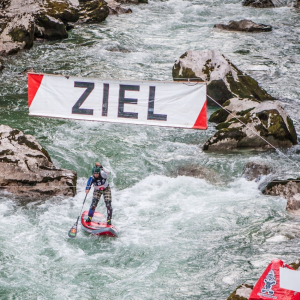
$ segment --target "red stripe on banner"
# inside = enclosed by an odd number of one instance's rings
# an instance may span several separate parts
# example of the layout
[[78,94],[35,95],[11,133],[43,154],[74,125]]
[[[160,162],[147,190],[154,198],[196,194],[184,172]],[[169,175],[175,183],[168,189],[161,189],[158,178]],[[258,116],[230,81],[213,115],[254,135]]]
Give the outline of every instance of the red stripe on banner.
[[197,119],[193,127],[191,128],[196,129],[207,129],[207,103],[206,100]]
[[39,74],[28,74],[28,106],[30,107],[33,100],[41,84],[43,77],[43,75]]

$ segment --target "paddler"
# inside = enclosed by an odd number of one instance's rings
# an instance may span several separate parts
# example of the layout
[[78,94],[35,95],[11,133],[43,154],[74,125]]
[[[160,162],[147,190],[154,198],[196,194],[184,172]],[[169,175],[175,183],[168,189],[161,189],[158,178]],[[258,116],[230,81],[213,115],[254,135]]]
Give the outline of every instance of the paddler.
[[112,199],[111,194],[111,190],[107,180],[108,174],[111,172],[105,168],[98,162],[94,166],[92,171],[93,175],[88,179],[86,187],[86,194],[88,194],[92,185],[94,185],[93,199],[88,213],[88,217],[85,222],[91,222],[96,208],[101,197],[103,194],[105,204],[107,209],[107,225],[111,225],[112,214],[113,210],[111,204]]

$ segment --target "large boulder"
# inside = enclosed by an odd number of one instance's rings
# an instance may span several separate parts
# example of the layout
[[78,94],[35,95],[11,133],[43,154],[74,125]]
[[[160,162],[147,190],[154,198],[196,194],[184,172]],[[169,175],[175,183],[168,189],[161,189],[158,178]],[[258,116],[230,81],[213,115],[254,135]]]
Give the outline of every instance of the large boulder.
[[251,181],[255,179],[256,180],[260,179],[261,176],[270,174],[271,172],[272,174],[273,169],[271,166],[258,162],[248,162],[244,167],[242,176],[248,180]]
[[279,180],[275,179],[268,183],[263,192],[263,193],[267,195],[278,196],[285,197],[283,198],[287,199],[287,204],[286,208],[288,211],[292,211],[298,214],[300,214],[300,178],[296,178],[298,179]]
[[72,4],[70,1],[66,0],[62,1],[54,0],[46,0],[44,3],[45,13],[52,17],[56,19],[58,19],[65,23],[70,22],[74,22],[78,21],[79,17],[79,8]]
[[104,21],[109,14],[109,8],[107,4],[104,0],[90,0],[88,1],[84,0],[80,0],[80,6],[81,22],[88,23],[98,23]]
[[77,175],[75,171],[57,168],[54,166],[48,153],[36,140],[33,136],[25,134],[19,130],[5,125],[0,125],[0,189],[14,194],[24,199],[42,199],[51,196],[74,196],[76,192],[76,185]]
[[75,2],[68,0],[5,0],[0,3],[2,10],[0,13],[0,55],[7,55],[14,54],[23,49],[32,47],[34,38],[51,39],[62,39],[68,37],[68,31],[74,27],[74,22],[98,23],[103,21],[109,15],[109,9],[105,0],[80,0],[80,2]]
[[[240,70],[224,55],[214,50],[194,51],[190,50],[181,56],[175,63],[172,70],[173,80],[187,80],[187,78],[193,78],[203,82],[207,82],[207,94],[221,105],[225,103],[228,100],[235,97],[241,98],[256,99],[262,101],[275,99],[264,90],[265,89],[260,88],[257,82],[251,77]],[[208,100],[208,105],[217,105],[209,97]]]
[[222,184],[224,181],[218,173],[208,168],[202,166],[190,164],[182,166],[181,166],[171,172],[171,177],[185,176],[189,177],[193,177],[197,178],[204,179],[210,183],[213,184]]
[[69,37],[68,36],[68,35],[65,24],[61,21],[60,20],[43,13],[40,13],[35,15],[35,37],[40,38],[51,40],[61,39]]
[[274,2],[273,4],[272,0],[244,0],[242,4],[244,5],[242,6],[249,6],[257,8],[271,8],[275,7]]
[[265,32],[272,31],[272,26],[258,23],[254,23],[253,21],[244,19],[245,20],[237,21],[230,21],[228,25],[226,24],[218,24],[214,25],[214,28],[231,31],[235,31],[252,32]]
[[292,121],[281,106],[278,101],[268,101],[260,103],[249,99],[244,99],[234,98],[227,101],[224,107],[228,112],[224,115],[222,108],[214,113],[210,119],[216,122],[221,121],[217,126],[218,132],[204,144],[203,149],[212,151],[233,149],[238,148],[270,148],[269,143],[276,147],[289,147],[297,143],[297,135]]
[[1,32],[0,35],[0,55],[4,55],[17,53],[19,50],[28,48],[32,47],[34,39],[34,19],[32,15],[26,13],[22,14],[16,15],[12,17],[7,17],[1,18],[0,23]]
[[109,8],[109,13],[110,15],[115,14],[121,14],[128,13],[132,13],[132,10],[129,8],[124,7],[120,5],[117,1],[113,0],[106,0],[107,4]]

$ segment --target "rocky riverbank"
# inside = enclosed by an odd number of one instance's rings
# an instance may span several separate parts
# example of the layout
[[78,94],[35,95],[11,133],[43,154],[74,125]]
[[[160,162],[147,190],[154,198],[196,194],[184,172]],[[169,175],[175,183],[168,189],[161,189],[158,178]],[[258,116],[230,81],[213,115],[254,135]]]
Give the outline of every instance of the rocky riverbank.
[[[124,7],[118,2],[114,0],[71,0],[27,0],[23,1],[19,0],[1,1],[0,24],[0,56],[13,55],[21,50],[31,48],[35,39],[50,40],[63,39],[68,37],[68,31],[72,29],[76,24],[89,23],[99,23],[104,21],[110,14],[131,13],[133,11],[130,8]],[[121,3],[130,3],[134,4],[143,3],[147,3],[147,0],[138,0],[134,1],[125,1]]]
[[14,129],[5,125],[0,125],[0,191],[5,191],[13,194],[23,200],[42,199],[51,196],[74,196],[76,193],[76,186],[77,176],[76,172],[64,169],[56,168],[52,162],[48,152],[38,143],[34,137],[30,135],[26,135],[18,129]]

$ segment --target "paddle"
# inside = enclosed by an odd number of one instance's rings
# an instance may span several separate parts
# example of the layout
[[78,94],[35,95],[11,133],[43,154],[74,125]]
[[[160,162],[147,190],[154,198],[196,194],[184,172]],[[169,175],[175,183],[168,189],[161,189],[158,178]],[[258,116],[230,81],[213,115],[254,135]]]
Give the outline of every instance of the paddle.
[[85,196],[81,210],[76,222],[74,224],[70,230],[69,229],[68,236],[71,238],[75,238],[77,234],[77,228],[79,219],[81,215],[82,210],[87,197],[87,193],[86,196]]

